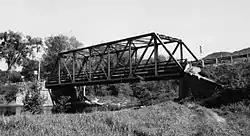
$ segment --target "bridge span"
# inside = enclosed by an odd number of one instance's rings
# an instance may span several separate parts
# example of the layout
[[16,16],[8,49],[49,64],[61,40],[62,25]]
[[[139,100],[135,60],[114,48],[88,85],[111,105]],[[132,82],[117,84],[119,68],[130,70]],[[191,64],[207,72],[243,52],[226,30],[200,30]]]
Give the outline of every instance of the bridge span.
[[[52,94],[55,92],[64,92],[71,95],[75,92],[73,88],[77,86],[103,84],[109,84],[131,82],[158,80],[182,79],[186,76],[185,68],[188,63],[187,56],[191,56],[195,62],[195,66],[200,64],[197,58],[182,40],[156,33],[149,33],[141,35],[95,45],[62,52],[58,54],[57,60],[54,68],[51,72],[46,83],[46,88],[52,89]],[[180,97],[185,97],[187,93],[180,92]],[[57,90],[66,90],[64,91],[55,91]],[[184,86],[187,87],[187,82]]]
[[[192,56],[195,61],[199,61],[196,57],[186,45],[179,39],[154,33],[150,33],[146,34],[119,40],[82,48],[59,53],[56,63],[56,65],[48,79],[46,86],[47,88],[51,88],[59,86],[65,86],[72,85],[76,86],[81,85],[107,84],[129,82],[140,81],[142,78],[146,81],[152,80],[173,79],[182,78],[184,70],[187,61],[184,57],[184,49]],[[179,49],[178,56],[174,56]]]

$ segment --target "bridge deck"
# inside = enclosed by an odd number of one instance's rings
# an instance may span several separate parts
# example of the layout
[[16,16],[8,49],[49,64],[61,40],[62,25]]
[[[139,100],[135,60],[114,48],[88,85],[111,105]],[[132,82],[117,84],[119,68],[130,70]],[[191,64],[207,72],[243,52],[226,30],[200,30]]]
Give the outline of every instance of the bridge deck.
[[[59,86],[72,85],[76,86],[83,85],[107,84],[109,84],[131,82],[145,81],[158,80],[177,79],[182,77],[183,75],[182,71],[178,68],[178,66],[173,63],[165,62],[159,62],[158,67],[158,72],[156,75],[154,68],[154,63],[152,64],[145,65],[141,65],[136,68],[130,76],[129,68],[124,67],[120,67],[115,69],[110,69],[114,71],[110,77],[109,79],[106,74],[107,73],[107,69],[103,71],[99,71],[93,72],[91,74],[91,80],[89,77],[90,73],[88,72],[83,73],[75,75],[75,80],[74,82],[68,73],[62,74],[61,75],[60,80],[59,82],[58,77],[49,77],[49,79],[47,82],[46,86],[47,88],[51,88]],[[182,62],[183,63],[179,63],[184,67],[185,67],[186,63]]]

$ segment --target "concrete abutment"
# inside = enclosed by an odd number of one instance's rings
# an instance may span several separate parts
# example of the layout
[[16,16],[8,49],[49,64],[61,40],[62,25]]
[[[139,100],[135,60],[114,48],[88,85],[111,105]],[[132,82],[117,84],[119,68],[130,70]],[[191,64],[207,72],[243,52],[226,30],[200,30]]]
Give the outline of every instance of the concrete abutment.
[[190,95],[198,97],[208,97],[212,96],[215,92],[222,88],[222,86],[214,81],[196,74],[185,73],[184,77],[183,78],[179,80],[179,98],[181,99],[189,96]]

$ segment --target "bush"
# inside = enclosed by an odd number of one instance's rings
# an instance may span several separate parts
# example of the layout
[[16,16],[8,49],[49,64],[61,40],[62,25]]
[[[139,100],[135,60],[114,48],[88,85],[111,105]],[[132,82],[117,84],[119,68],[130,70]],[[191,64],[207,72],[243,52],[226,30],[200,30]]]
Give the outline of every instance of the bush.
[[242,100],[242,101],[230,104],[226,106],[222,106],[220,109],[225,112],[230,112],[240,114],[250,115],[250,106],[249,108],[250,104],[250,100]]
[[142,105],[150,105],[154,103],[158,103],[159,102],[164,101],[167,99],[173,99],[177,97],[177,81],[175,80],[170,80],[168,81],[155,81],[143,82],[137,83],[132,85],[133,95],[135,97],[139,99]]
[[153,102],[150,101],[153,99],[153,93],[147,88],[146,83],[142,82],[141,83],[135,84],[134,83],[133,89],[134,93],[133,95],[137,98],[138,98],[142,106],[143,105],[149,105]]
[[39,83],[37,82],[31,84],[30,85],[27,91],[23,100],[23,109],[24,111],[28,111],[32,113],[33,114],[39,114],[43,112],[43,105],[45,101],[45,98],[44,98],[40,95],[41,87]]
[[121,95],[126,96],[131,96],[133,95],[133,91],[130,86],[130,84],[126,83],[120,83],[118,84],[114,84],[109,86],[108,90],[110,90],[112,96],[116,96],[120,95],[121,97]]
[[19,90],[18,85],[14,84],[7,84],[9,85],[5,85],[1,87],[2,92],[4,92],[4,97],[7,103],[9,103],[16,100],[16,94],[17,94]]
[[70,112],[70,111],[72,107],[71,108],[71,103],[68,101],[70,100],[70,96],[61,96],[57,98],[58,102],[57,104],[53,106],[52,112],[55,113],[66,113]]
[[133,91],[130,86],[130,84],[126,83],[120,83],[118,84],[101,85],[98,85],[88,86],[87,85],[86,90],[90,90],[88,95],[103,96],[118,96],[120,95],[129,96],[133,95]]
[[227,64],[226,64],[215,66],[208,66],[204,68],[203,69],[204,72],[207,73],[209,78],[213,79],[218,82],[224,85],[228,88],[234,89],[239,88],[249,88],[250,86],[250,63],[245,63],[241,62],[243,63]]
[[18,72],[14,71],[10,73],[10,78],[9,76],[10,79],[9,80],[13,83],[22,82],[22,80],[20,72]]

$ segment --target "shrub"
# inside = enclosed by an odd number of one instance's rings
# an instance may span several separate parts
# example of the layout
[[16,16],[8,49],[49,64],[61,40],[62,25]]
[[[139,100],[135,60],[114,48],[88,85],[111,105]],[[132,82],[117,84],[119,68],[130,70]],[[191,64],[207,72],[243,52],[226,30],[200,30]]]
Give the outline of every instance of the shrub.
[[10,78],[9,76],[10,79],[9,80],[13,83],[22,82],[22,80],[20,72],[18,72],[14,71],[10,73]]
[[23,109],[24,111],[28,111],[32,113],[33,114],[39,114],[43,112],[43,105],[45,101],[45,98],[44,98],[40,95],[41,87],[39,83],[37,82],[33,82],[35,83],[31,83],[27,91],[23,100]]
[[66,113],[70,111],[71,109],[71,103],[69,102],[70,98],[70,96],[61,96],[57,98],[57,102],[58,101],[56,105],[53,106],[52,112],[55,113]]
[[143,82],[132,84],[133,96],[139,99],[142,105],[150,105],[154,103],[158,103],[159,102],[164,101],[167,99],[172,99],[176,97],[177,97],[177,82],[174,80],[171,80],[167,81],[155,81]]
[[110,90],[111,94],[111,95],[116,96],[120,95],[127,96],[131,96],[133,95],[133,91],[128,83],[122,83],[118,84],[114,84],[109,86],[108,90]]
[[204,72],[207,73],[209,78],[213,79],[229,88],[233,89],[240,88],[246,88],[250,87],[250,63],[236,63],[234,64],[226,64],[215,66],[208,66],[203,69]]
[[230,104],[226,106],[222,106],[220,109],[225,112],[230,112],[239,114],[243,114],[250,115],[250,106],[249,108],[250,104],[250,100],[242,100],[242,101],[235,103]]
[[18,85],[14,84],[10,84],[2,86],[1,90],[4,92],[4,97],[7,103],[9,103],[16,100],[16,94],[18,93],[19,89],[18,90]]
[[106,96],[111,94],[110,93],[108,89],[108,86],[106,85],[95,85],[91,86],[87,86],[86,89],[87,90],[89,90],[89,94],[88,95],[102,96]]

